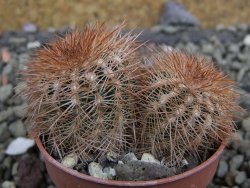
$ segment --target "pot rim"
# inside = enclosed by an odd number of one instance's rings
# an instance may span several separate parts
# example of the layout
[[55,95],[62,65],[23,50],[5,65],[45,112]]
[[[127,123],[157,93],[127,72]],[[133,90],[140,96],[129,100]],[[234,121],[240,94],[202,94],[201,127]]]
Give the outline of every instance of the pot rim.
[[45,149],[40,139],[38,137],[35,141],[39,149],[43,155],[46,160],[51,163],[56,167],[72,175],[85,180],[101,184],[117,186],[126,186],[130,187],[135,186],[141,187],[139,186],[149,186],[162,184],[169,183],[185,178],[193,174],[195,174],[199,172],[208,166],[221,156],[222,153],[226,145],[226,141],[223,141],[220,146],[212,156],[205,161],[199,165],[183,173],[168,177],[160,179],[155,180],[143,181],[126,181],[110,180],[102,179],[94,177],[80,173],[75,170],[65,167],[60,163],[53,158]]

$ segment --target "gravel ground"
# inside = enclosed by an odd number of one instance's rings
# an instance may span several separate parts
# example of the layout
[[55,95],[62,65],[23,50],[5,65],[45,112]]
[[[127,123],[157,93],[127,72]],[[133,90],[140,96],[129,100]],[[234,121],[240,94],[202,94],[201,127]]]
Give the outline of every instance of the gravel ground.
[[[213,30],[203,30],[198,28],[168,27],[157,26],[149,30],[144,31],[140,39],[143,41],[148,40],[152,43],[162,43],[196,53],[205,55],[206,58],[211,59],[225,72],[229,74],[231,78],[237,81],[241,93],[243,94],[240,103],[247,110],[247,114],[242,121],[236,122],[238,128],[237,141],[231,141],[224,153],[221,160],[215,177],[209,188],[223,187],[246,188],[250,188],[250,83],[250,26],[244,25],[237,27],[233,27],[225,28],[219,27]],[[44,31],[39,31],[35,29],[28,31],[6,32],[0,34],[0,187],[5,188],[13,188],[17,187],[24,188],[54,188],[53,184],[47,174],[45,168],[43,161],[36,147],[30,149],[22,155],[14,156],[9,156],[5,154],[5,150],[11,141],[18,137],[26,137],[26,133],[25,128],[26,124],[23,118],[25,111],[24,107],[26,106],[22,98],[14,96],[23,88],[23,83],[19,81],[18,71],[22,70],[35,49],[45,43],[57,33],[64,33],[68,29],[57,30],[51,29]]]

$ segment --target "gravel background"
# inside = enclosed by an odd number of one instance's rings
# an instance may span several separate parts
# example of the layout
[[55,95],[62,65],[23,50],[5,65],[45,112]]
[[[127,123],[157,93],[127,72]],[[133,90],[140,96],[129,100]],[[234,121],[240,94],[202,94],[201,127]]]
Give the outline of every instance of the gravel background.
[[[250,83],[250,26],[244,25],[226,28],[219,27],[213,30],[204,30],[199,28],[175,27],[169,26],[165,27],[161,26],[157,26],[149,30],[144,31],[140,38],[143,41],[147,40],[153,43],[162,43],[169,45],[195,53],[202,54],[211,59],[225,72],[229,74],[231,78],[238,82],[239,90],[243,95],[239,103],[247,110],[247,114],[242,121],[236,122],[238,129],[237,140],[230,143],[223,155],[218,168],[217,173],[209,187],[210,188],[223,187],[246,188],[250,188]],[[22,98],[18,97],[13,97],[23,88],[23,83],[19,81],[18,71],[22,70],[35,49],[45,43],[57,33],[65,33],[67,28],[59,30],[50,29],[45,31],[39,31],[34,27],[25,31],[7,32],[0,34],[0,187],[5,188],[13,188],[17,187],[24,188],[52,188],[54,187],[46,172],[43,161],[36,147],[31,148],[24,154],[17,156],[9,156],[4,153],[9,143],[14,139],[18,137],[26,136],[25,128],[26,124],[22,118],[25,113],[25,104]]]

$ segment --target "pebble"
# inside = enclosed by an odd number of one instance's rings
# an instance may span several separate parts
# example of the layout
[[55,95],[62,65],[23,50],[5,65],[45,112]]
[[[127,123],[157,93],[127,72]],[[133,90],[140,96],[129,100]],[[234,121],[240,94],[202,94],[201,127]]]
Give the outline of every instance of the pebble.
[[20,120],[18,120],[14,122],[9,125],[9,130],[11,133],[15,138],[18,137],[25,137],[26,135],[26,129],[22,121]]
[[224,178],[228,172],[229,168],[227,162],[223,160],[220,160],[217,171],[217,176],[220,178]]
[[250,46],[250,35],[248,33],[248,36],[247,34],[243,40],[243,44],[247,46]]
[[250,132],[250,117],[245,118],[242,122],[242,125],[244,130]]
[[30,49],[37,48],[41,47],[41,43],[38,41],[33,41],[35,42],[30,42],[27,44],[27,48]]
[[1,54],[2,58],[1,58],[4,63],[8,63],[11,58],[11,54],[7,48],[3,48],[1,51]]
[[197,18],[187,11],[184,6],[172,0],[167,0],[169,1],[166,1],[164,10],[163,14],[160,19],[160,23],[163,25],[178,25],[195,26],[199,26],[200,24],[200,23]]
[[95,162],[91,162],[88,166],[88,171],[90,175],[91,176],[103,179],[108,179],[108,174],[107,174],[103,172],[103,168],[100,164]]
[[31,23],[26,23],[28,24],[24,24],[23,29],[25,32],[36,32],[37,30],[37,26],[36,25]]
[[105,167],[103,170],[103,172],[107,174],[109,180],[110,179],[114,179],[116,175],[116,172],[114,168],[109,167]]
[[34,146],[35,144],[34,140],[26,138],[21,137],[17,137],[19,138],[14,139],[8,146],[5,152],[6,154],[11,155],[19,155],[24,153],[30,148]]
[[22,118],[27,114],[27,103],[24,103],[24,104],[16,106],[13,107],[13,112],[17,117]]
[[118,161],[118,157],[119,157],[117,153],[110,151],[106,154],[106,156],[108,161],[113,162],[117,162]]
[[242,171],[239,172],[238,171],[235,177],[235,183],[239,185],[243,183],[247,178],[246,172]]
[[133,160],[137,161],[138,160],[134,153],[130,153],[132,152],[128,153],[122,158],[122,162],[125,163],[126,163]]
[[250,186],[250,178],[246,179],[241,185],[241,188],[249,188]]
[[1,188],[16,188],[15,183],[10,181],[4,181],[1,186],[3,187]]
[[0,88],[0,102],[4,102],[5,101],[9,98],[12,93],[13,88],[14,87],[10,84],[2,86]]
[[12,167],[12,175],[13,177],[17,175],[18,163],[19,162],[15,162]]
[[242,164],[244,160],[244,156],[239,154],[234,156],[233,156],[229,162],[230,170],[238,170],[239,168]]
[[141,161],[152,163],[155,163],[160,164],[160,161],[156,159],[155,158],[152,154],[148,153],[144,153],[142,156]]
[[10,137],[10,133],[8,129],[7,123],[5,122],[4,122],[0,124],[0,143],[4,142],[5,141]]
[[6,110],[1,111],[0,114],[0,122],[4,121],[5,120],[13,114],[13,110],[11,107]]
[[69,154],[63,158],[61,164],[66,167],[68,168],[72,168],[76,165],[78,161],[78,157],[76,153],[72,153],[70,154]]

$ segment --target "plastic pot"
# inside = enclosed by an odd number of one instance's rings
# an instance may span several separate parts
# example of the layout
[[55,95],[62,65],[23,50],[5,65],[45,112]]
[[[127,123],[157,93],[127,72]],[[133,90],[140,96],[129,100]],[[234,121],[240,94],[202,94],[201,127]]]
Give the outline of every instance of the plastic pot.
[[147,181],[125,181],[105,180],[89,176],[63,166],[48,154],[43,145],[40,139],[36,139],[36,143],[40,151],[44,157],[47,170],[51,178],[57,187],[58,188],[119,188],[131,187],[164,188],[205,188],[213,178],[216,171],[218,165],[219,159],[226,145],[223,142],[215,153],[207,160],[201,164],[194,168],[183,173],[170,177],[157,180]]

